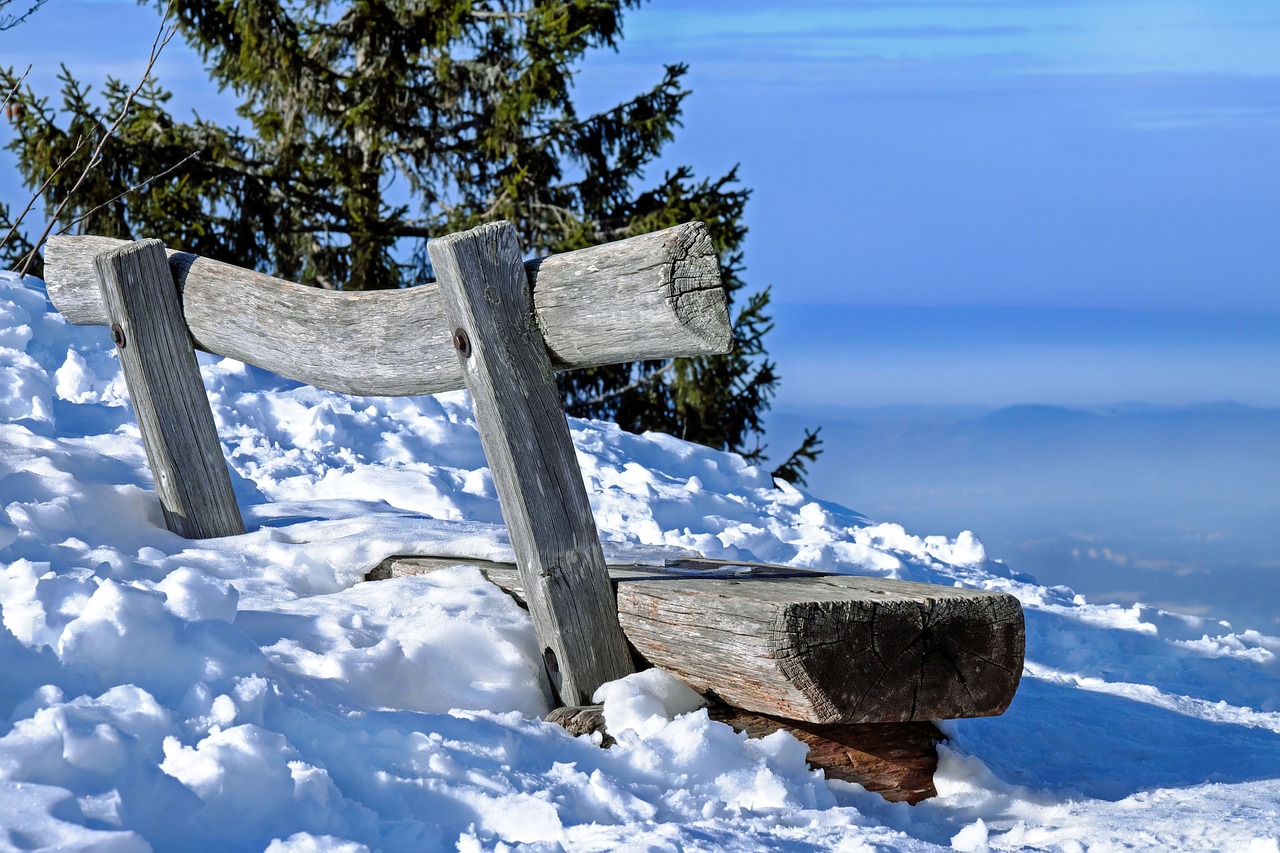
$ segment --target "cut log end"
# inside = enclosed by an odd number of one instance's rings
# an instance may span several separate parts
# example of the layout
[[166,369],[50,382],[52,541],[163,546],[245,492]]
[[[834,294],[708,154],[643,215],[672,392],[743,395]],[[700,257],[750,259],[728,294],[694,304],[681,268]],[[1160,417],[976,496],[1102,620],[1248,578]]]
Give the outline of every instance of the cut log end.
[[[703,223],[692,222],[618,241],[533,261],[525,265],[532,285],[540,326],[555,365],[601,365],[631,360],[647,360],[719,354],[728,351],[731,344],[731,331],[717,254]],[[544,321],[565,306],[577,306],[580,334],[573,334]],[[639,347],[631,345],[639,325],[646,330]]]
[[855,601],[833,606],[827,602],[794,604],[784,613],[782,634],[797,653],[780,660],[781,667],[797,685],[823,685],[807,692],[815,707],[804,717],[822,722],[866,723],[997,716],[1009,707],[1019,682],[1024,651],[1024,629],[1021,607],[1013,596],[987,593],[979,600],[946,587],[924,588],[916,599],[890,598],[865,605]]
[[726,303],[718,258],[706,226],[699,221],[668,230],[671,260],[666,279],[666,299],[682,324],[698,341],[704,354],[724,354],[732,350],[732,331]]

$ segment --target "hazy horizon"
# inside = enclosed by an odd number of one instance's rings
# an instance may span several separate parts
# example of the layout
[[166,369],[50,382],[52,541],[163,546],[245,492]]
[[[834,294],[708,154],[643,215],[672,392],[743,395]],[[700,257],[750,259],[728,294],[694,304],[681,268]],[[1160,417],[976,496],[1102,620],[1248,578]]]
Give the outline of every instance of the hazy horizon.
[[897,521],[914,534],[954,536],[968,528],[986,544],[988,555],[1049,585],[1068,585],[1094,602],[1142,603],[1171,610],[1229,620],[1236,626],[1273,630],[1280,619],[1272,594],[1280,567],[1280,409],[1221,402],[1172,407],[1133,403],[1104,406],[902,406],[878,408],[781,406],[768,416],[770,448],[780,453],[795,445],[804,426],[822,425],[825,453],[812,468],[807,490],[879,521]]
[[777,402],[779,406],[1010,405],[1021,403],[1075,406],[1138,402],[1179,406],[1230,399],[1252,406],[1280,406],[1280,312],[1136,310],[991,306],[919,306],[781,303],[774,306],[776,326],[767,344],[783,375]]

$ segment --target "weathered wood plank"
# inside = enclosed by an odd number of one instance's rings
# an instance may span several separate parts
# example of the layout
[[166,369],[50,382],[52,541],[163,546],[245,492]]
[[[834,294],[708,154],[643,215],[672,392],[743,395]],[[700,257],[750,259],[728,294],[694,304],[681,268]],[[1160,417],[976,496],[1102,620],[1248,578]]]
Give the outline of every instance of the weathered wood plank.
[[[400,396],[435,393],[462,387],[462,374],[451,350],[421,346],[423,340],[448,340],[450,333],[437,285],[430,283],[405,290],[363,293],[322,291],[205,258],[170,251],[170,266],[181,295],[186,322],[198,347],[215,354],[232,357],[318,387],[353,394]],[[716,255],[703,223],[688,223],[665,230],[525,263],[538,321],[556,369],[572,369],[630,361],[720,353],[730,349],[731,333]],[[82,326],[108,322],[92,275],[92,257],[125,243],[100,236],[61,236],[47,241],[45,272],[50,299],[67,320]]]
[[[790,567],[703,561],[677,561],[667,567],[621,566],[608,568],[616,589],[620,625],[637,655],[672,672],[698,690],[745,710],[814,723],[885,723],[998,715],[1008,708],[1020,680],[1025,646],[1023,615],[1017,599],[1002,593],[856,576],[823,574]],[[448,558],[392,557],[369,574],[374,577],[420,574],[462,564],[478,566],[488,579],[519,597],[524,593],[513,565]]]
[[[516,557],[520,577],[554,689],[565,704],[584,704],[601,684],[634,671],[621,629],[597,532],[545,345],[535,324],[517,237],[510,223],[500,222],[432,241],[428,248],[474,410],[477,425]],[[447,346],[447,340],[422,342],[424,346]]]
[[[856,783],[892,802],[906,802],[913,805],[938,794],[933,779],[938,763],[937,744],[946,740],[945,735],[931,722],[852,724],[813,724],[760,715],[723,705],[711,705],[707,710],[709,717],[753,738],[764,737],[780,730],[787,731],[809,747],[807,761],[812,768],[823,770],[827,778]],[[574,735],[600,733],[602,747],[608,748],[616,742],[606,729],[602,706],[557,707],[545,719],[560,725]]]
[[157,240],[147,240],[104,253],[93,262],[131,399],[169,530],[189,538],[208,538],[241,534],[244,529],[194,352],[183,320],[162,244]]

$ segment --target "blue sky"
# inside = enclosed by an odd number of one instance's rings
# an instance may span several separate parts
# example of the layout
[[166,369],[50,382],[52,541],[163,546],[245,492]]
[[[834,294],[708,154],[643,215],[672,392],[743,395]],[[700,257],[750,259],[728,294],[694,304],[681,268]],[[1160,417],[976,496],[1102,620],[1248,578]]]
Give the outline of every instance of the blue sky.
[[[776,283],[780,300],[868,304],[985,304],[1155,309],[1280,310],[1280,255],[1274,235],[1280,216],[1280,6],[1257,2],[867,2],[685,2],[655,2],[633,16],[622,50],[587,87],[615,91],[663,60],[691,62],[687,126],[671,152],[712,172],[741,160],[743,181],[755,189],[749,262],[755,276]],[[813,248],[815,224],[824,244]]]
[[[743,183],[755,190],[748,211],[747,278],[752,286],[772,285],[778,327],[772,352],[782,365],[782,405],[1048,402],[1069,404],[1141,399],[1176,404],[1225,399],[1280,406],[1280,203],[1280,5],[1254,0],[938,0],[931,2],[657,0],[629,13],[621,49],[592,57],[579,76],[580,108],[604,107],[657,81],[663,62],[689,63],[685,123],[663,164],[690,163],[705,176],[739,165]],[[138,74],[158,13],[131,3],[52,0],[28,24],[0,35],[0,51],[10,63],[35,62],[34,80],[49,92],[60,60],[84,79]],[[197,57],[175,41],[159,65],[159,79],[204,116],[228,115],[228,102],[209,88]],[[15,198],[12,175],[0,166],[0,198]]]

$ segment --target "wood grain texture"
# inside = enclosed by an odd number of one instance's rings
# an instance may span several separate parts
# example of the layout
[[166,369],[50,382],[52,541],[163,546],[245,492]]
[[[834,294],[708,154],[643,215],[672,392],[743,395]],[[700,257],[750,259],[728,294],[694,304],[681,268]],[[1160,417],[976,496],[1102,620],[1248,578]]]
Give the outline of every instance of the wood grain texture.
[[95,258],[94,264],[108,318],[113,327],[123,371],[168,528],[179,535],[195,539],[242,534],[244,529],[192,345],[185,327],[162,244],[154,239],[126,245]]
[[[822,725],[789,720],[752,713],[724,705],[712,705],[706,709],[709,717],[753,738],[765,737],[779,730],[787,731],[809,747],[807,761],[811,768],[822,770],[828,778],[859,784],[891,802],[906,802],[913,805],[938,794],[933,779],[938,763],[937,744],[947,739],[933,722]],[[561,725],[573,736],[599,734],[602,748],[608,748],[616,742],[607,730],[602,705],[557,708],[547,715],[546,721]]]
[[617,742],[607,731],[602,705],[586,705],[584,706],[563,706],[555,708],[545,716],[544,720],[562,727],[573,736],[600,734],[601,738],[599,745],[607,749]]
[[788,720],[723,706],[714,706],[708,711],[712,718],[752,737],[765,737],[779,730],[787,731],[809,747],[807,759],[810,766],[824,771],[828,778],[859,784],[889,801],[915,804],[938,794],[933,780],[938,766],[937,744],[947,739],[932,721],[854,724],[820,724]]
[[[516,232],[509,223],[500,222],[432,241],[428,247],[451,328],[470,339],[458,356],[519,568],[519,574],[552,683],[564,705],[588,703],[599,685],[634,671],[621,629],[600,543],[545,344],[535,324]],[[422,346],[449,346],[449,340],[423,340]]]
[[[595,366],[637,360],[634,325],[639,317],[677,318],[663,333],[667,340],[655,339],[651,354],[643,358],[666,358],[674,355],[728,352],[731,345],[731,332],[717,256],[705,227],[697,222],[625,240],[553,256],[528,265],[539,325],[555,366]],[[577,321],[572,325],[555,323],[551,319],[572,311]],[[602,270],[612,271],[606,276],[599,275]]]
[[[1025,646],[1023,615],[1017,599],[1003,593],[846,575],[829,575],[787,567],[702,560],[675,562],[665,567],[609,566],[616,590],[620,625],[637,656],[672,672],[698,690],[745,710],[813,723],[886,723],[999,715],[1008,708],[1020,680]],[[512,565],[445,558],[393,557],[369,574],[373,577],[418,574],[460,564],[475,565],[496,584],[520,597],[524,590]]]
[[[190,332],[198,347],[215,354],[232,357],[314,386],[351,394],[399,396],[435,393],[462,387],[462,376],[451,350],[421,346],[423,340],[448,340],[449,329],[436,283],[401,290],[362,293],[319,290],[205,258],[171,251],[169,260]],[[688,223],[665,230],[524,264],[538,319],[557,369],[571,369],[630,361],[727,352],[731,344],[729,320],[715,252],[703,223]],[[123,245],[124,241],[88,236],[53,236],[47,243],[45,273],[50,299],[68,321],[81,325],[104,324],[108,318],[91,274],[93,256]]]

